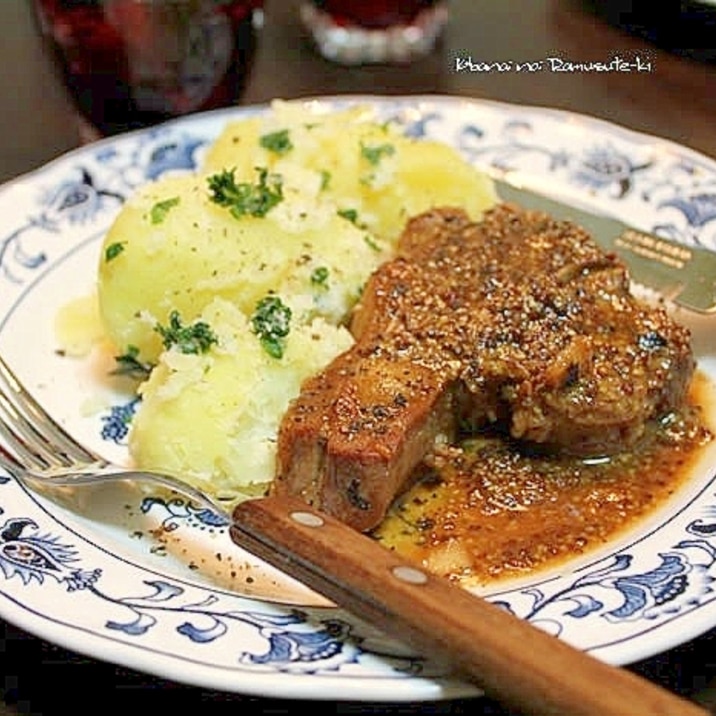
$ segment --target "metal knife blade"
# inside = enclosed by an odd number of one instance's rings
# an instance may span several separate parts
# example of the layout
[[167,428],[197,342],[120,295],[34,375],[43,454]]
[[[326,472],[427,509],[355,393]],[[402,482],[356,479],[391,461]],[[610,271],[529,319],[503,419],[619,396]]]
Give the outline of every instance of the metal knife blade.
[[685,308],[701,313],[716,313],[716,252],[698,247],[687,246],[671,240],[633,228],[619,220],[606,215],[600,215],[546,196],[523,185],[508,172],[498,177],[493,177],[498,195],[504,201],[517,204],[525,208],[543,211],[559,219],[571,220],[586,229],[600,246],[608,251],[617,253],[626,264],[635,283],[657,291],[667,299]]

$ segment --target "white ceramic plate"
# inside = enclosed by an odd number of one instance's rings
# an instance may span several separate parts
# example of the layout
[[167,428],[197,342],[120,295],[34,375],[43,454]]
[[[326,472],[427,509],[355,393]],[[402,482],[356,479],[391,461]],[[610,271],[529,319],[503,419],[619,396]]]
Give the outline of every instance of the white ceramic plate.
[[[446,678],[419,656],[409,654],[303,588],[234,548],[223,525],[180,501],[147,500],[119,488],[83,495],[70,511],[27,492],[15,481],[0,475],[0,615],[19,626],[71,649],[179,681],[210,688],[275,697],[403,701],[444,698],[478,693],[472,687]],[[168,125],[87,146],[0,189],[0,352],[51,411],[82,440],[114,459],[125,460],[125,406],[106,386],[106,365],[90,365],[58,356],[53,324],[58,307],[91,291],[101,237],[133,188],[170,170],[191,170],[228,118],[264,109],[254,108],[194,116]],[[316,103],[329,109],[357,101],[373,103],[382,117],[399,119],[411,134],[438,138],[459,148],[470,160],[539,175],[545,186],[683,243],[716,249],[716,163],[684,148],[588,118],[550,110],[440,97],[324,99]],[[606,661],[622,664],[658,653],[716,626],[716,486],[716,451],[711,449],[686,488],[666,508],[615,543],[582,561],[488,593],[488,599]],[[681,315],[692,325],[701,368],[716,380],[716,352],[711,321]]]

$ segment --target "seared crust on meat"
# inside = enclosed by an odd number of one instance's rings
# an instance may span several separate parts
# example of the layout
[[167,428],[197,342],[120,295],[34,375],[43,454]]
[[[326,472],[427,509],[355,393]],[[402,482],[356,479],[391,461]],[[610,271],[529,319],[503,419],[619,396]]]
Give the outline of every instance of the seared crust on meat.
[[475,224],[460,210],[438,209],[410,220],[400,241],[398,257],[379,268],[370,279],[351,325],[357,344],[304,385],[301,395],[291,404],[280,428],[275,492],[294,494],[363,531],[375,527],[417,466],[434,447],[436,440],[453,440],[458,425],[502,422],[514,438],[579,455],[607,454],[627,449],[641,437],[646,423],[682,406],[694,367],[688,332],[658,308],[644,306],[630,294],[628,272],[616,256],[603,253],[585,232],[573,224],[501,204]]

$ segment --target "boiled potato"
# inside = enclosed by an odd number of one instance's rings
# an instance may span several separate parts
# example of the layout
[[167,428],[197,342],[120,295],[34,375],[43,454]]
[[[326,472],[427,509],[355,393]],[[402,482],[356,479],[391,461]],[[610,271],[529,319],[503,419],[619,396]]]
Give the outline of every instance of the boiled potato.
[[478,219],[484,211],[496,203],[497,197],[491,179],[471,166],[452,148],[441,143],[401,137],[393,140],[395,151],[394,155],[385,157],[380,163],[386,162],[385,175],[381,174],[383,168],[379,166],[374,176],[361,182],[364,208],[368,216],[375,217],[370,227],[377,235],[387,237],[399,236],[409,218],[435,207],[461,207],[474,219]]
[[[260,117],[252,117],[236,122],[230,122],[220,135],[208,148],[203,167],[205,173],[235,168],[239,176],[249,176],[256,166],[264,166],[271,168],[275,157],[260,146],[260,137],[263,132],[264,120]],[[236,127],[236,131],[230,130]]]
[[222,499],[233,500],[241,495],[261,493],[274,476],[275,443],[279,422],[290,400],[298,394],[301,382],[350,346],[353,340],[345,328],[331,326],[318,317],[309,324],[292,324],[280,359],[270,356],[253,332],[249,318],[234,305],[222,299],[214,299],[198,317],[210,327],[218,341],[205,353],[185,354],[174,348],[164,351],[149,378],[140,388],[141,406],[133,420],[130,436],[130,450],[139,466],[175,473]]
[[274,103],[274,111],[261,118],[256,117],[230,123],[213,145],[205,158],[205,169],[215,171],[227,167],[267,166],[280,173],[293,185],[317,187],[341,210],[354,212],[357,223],[394,245],[408,218],[436,206],[460,206],[476,219],[497,200],[491,180],[473,167],[453,148],[438,142],[405,137],[397,127],[389,123],[378,123],[369,107],[355,107],[339,112],[309,114],[303,104]]
[[192,175],[162,179],[139,190],[125,205],[106,236],[100,260],[98,292],[102,319],[111,340],[121,353],[134,346],[144,362],[155,362],[162,346],[155,326],[166,323],[172,311],[178,311],[184,321],[193,320],[214,297],[225,298],[249,315],[260,298],[273,291],[285,295],[298,320],[306,322],[318,314],[335,324],[342,322],[354,304],[369,273],[387,256],[374,239],[351,221],[337,214],[333,205],[322,204],[304,192],[285,187],[282,200],[262,217],[247,216],[235,217],[228,208],[211,202],[206,175]]

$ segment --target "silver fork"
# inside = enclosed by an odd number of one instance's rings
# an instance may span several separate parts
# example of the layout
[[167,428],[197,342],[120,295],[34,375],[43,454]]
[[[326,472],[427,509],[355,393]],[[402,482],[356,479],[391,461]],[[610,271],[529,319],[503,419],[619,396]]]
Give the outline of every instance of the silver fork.
[[30,489],[39,487],[48,488],[75,487],[120,481],[142,483],[181,494],[195,503],[210,510],[230,522],[230,516],[219,504],[199,489],[174,476],[152,471],[142,471],[113,464],[78,442],[50,415],[23,385],[4,360],[0,356],[0,466]]

